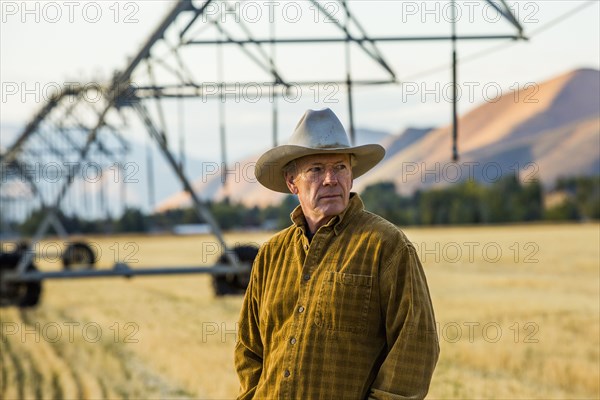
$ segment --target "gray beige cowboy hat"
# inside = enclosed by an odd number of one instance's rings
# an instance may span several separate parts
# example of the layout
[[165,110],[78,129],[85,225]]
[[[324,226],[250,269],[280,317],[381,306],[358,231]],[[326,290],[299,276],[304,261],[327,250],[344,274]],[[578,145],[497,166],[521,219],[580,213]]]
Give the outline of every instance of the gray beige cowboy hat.
[[274,191],[285,193],[290,193],[285,180],[283,172],[284,166],[293,160],[306,156],[318,154],[354,154],[355,162],[352,167],[353,179],[363,175],[383,159],[385,152],[384,148],[377,144],[370,144],[359,146],[351,146],[346,131],[337,117],[330,108],[320,110],[308,110],[299,121],[287,144],[278,146],[264,153],[257,162],[255,170],[255,176],[262,185]]

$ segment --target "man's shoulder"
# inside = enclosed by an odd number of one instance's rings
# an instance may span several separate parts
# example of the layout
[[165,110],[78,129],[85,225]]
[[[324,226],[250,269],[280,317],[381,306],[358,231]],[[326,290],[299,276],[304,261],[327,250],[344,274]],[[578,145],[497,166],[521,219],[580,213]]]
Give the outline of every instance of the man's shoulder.
[[411,243],[401,228],[382,217],[376,214],[366,210],[362,210],[359,214],[356,223],[356,228],[368,233],[371,235],[375,235],[381,240],[385,242],[401,243],[407,245]]
[[256,274],[263,274],[266,270],[273,269],[269,267],[273,266],[273,260],[277,259],[289,249],[292,242],[296,227],[293,225],[276,233],[272,236],[260,246],[259,251],[253,265],[253,271],[257,270]]
[[292,225],[283,229],[276,233],[272,236],[265,242],[261,245],[261,249],[263,250],[280,246],[290,241],[296,230],[296,225]]

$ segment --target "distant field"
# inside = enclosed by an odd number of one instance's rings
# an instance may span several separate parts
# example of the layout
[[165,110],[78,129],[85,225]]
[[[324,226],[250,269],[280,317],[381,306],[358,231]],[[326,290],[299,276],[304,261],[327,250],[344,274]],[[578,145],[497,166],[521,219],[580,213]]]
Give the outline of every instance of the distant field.
[[[425,267],[435,308],[442,351],[428,399],[519,398],[523,399],[600,398],[600,224],[437,228],[410,228],[405,231],[416,246]],[[242,297],[214,298],[209,276],[193,275],[180,277],[140,277],[132,279],[113,278],[46,282],[41,305],[37,309],[26,311],[10,308],[1,309],[0,399],[41,398],[71,399],[126,398],[180,398],[225,399],[235,397],[238,385],[232,362],[237,318]],[[117,259],[129,261],[132,266],[175,266],[207,264],[215,261],[220,250],[212,237],[120,236],[87,238],[101,248],[100,268],[107,268]],[[260,243],[269,237],[265,233],[228,234],[227,243]],[[57,269],[59,264],[46,259],[43,269]],[[45,243],[39,248],[49,250],[53,244]]]

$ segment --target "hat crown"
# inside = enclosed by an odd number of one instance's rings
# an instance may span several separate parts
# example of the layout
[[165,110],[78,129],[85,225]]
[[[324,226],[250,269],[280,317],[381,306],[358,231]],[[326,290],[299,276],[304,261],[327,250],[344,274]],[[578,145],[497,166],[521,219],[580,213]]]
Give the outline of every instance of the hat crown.
[[312,148],[332,149],[337,148],[346,148],[350,147],[348,136],[343,126],[331,109],[328,108],[320,110],[307,110],[297,125],[294,132],[290,138],[288,144]]

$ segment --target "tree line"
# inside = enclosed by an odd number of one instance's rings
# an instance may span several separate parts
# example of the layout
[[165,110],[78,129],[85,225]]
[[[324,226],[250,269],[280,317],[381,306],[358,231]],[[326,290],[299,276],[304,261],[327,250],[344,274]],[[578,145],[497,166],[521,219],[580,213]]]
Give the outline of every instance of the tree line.
[[[398,225],[438,225],[506,223],[540,221],[575,221],[600,219],[600,176],[568,178],[559,179],[552,190],[545,193],[541,184],[537,179],[525,184],[512,175],[486,185],[470,180],[450,186],[419,191],[407,196],[399,195],[393,182],[382,182],[367,187],[361,194],[366,209],[379,215]],[[176,225],[203,223],[193,208],[171,210],[161,213],[146,214],[136,208],[128,208],[120,217],[89,220],[59,212],[59,218],[69,233],[94,233],[98,234],[169,231]],[[291,224],[289,214],[298,204],[296,197],[289,195],[279,205],[262,208],[245,206],[228,200],[205,203],[223,230],[250,228],[281,229]],[[32,235],[46,212],[40,209],[34,212],[23,222],[13,227],[23,235]],[[553,202],[544,201],[552,196],[559,199]]]

